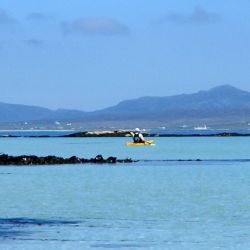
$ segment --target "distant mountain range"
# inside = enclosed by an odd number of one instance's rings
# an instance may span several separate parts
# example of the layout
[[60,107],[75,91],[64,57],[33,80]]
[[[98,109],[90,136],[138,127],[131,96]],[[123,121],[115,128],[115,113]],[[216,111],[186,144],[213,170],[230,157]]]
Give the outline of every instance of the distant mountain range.
[[49,120],[63,120],[78,119],[85,116],[86,112],[75,110],[68,110],[64,109],[52,110],[46,108],[33,106],[14,104],[0,103],[0,122],[11,122],[28,121]]
[[242,124],[247,124],[250,119],[250,92],[244,91],[228,85],[223,85],[211,89],[207,91],[202,91],[192,94],[186,94],[163,97],[143,97],[136,99],[123,101],[114,106],[104,109],[92,112],[86,112],[75,110],[52,110],[45,108],[31,106],[12,104],[0,103],[0,122],[27,122],[40,123],[60,121],[71,122],[79,124],[87,124],[92,127],[115,126],[122,127],[126,126],[141,126],[145,127],[166,125],[172,127],[187,125],[191,126],[200,124],[204,124],[216,126]]

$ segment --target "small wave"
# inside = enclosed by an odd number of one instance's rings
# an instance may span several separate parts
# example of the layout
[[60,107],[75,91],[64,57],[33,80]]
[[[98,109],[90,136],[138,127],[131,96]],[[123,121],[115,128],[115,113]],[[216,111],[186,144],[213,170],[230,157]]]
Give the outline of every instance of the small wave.
[[142,160],[138,160],[138,162],[146,162],[144,163],[151,162],[206,162],[225,162],[250,162],[250,159],[140,159]]
[[132,244],[126,243],[128,244],[124,243],[125,244],[121,243],[116,243],[118,244],[111,243],[113,244],[110,243],[106,244],[99,244],[91,245],[91,247],[96,248],[144,248],[149,246],[137,244]]

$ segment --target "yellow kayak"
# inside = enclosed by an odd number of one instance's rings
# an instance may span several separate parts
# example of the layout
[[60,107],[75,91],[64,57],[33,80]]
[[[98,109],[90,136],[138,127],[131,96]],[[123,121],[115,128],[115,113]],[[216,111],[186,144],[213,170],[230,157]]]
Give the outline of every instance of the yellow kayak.
[[149,140],[144,143],[141,143],[127,142],[126,143],[127,146],[155,146],[156,144],[155,145],[154,140]]

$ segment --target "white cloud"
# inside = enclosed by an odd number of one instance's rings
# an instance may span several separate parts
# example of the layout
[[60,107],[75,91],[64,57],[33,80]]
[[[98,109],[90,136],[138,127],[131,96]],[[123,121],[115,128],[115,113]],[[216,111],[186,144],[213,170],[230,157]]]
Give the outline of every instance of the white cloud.
[[33,12],[27,15],[27,17],[28,20],[34,20],[41,21],[45,21],[49,19],[50,19],[50,17],[42,13],[38,12]]
[[62,23],[62,30],[64,34],[72,34],[93,35],[104,35],[108,36],[113,35],[122,35],[130,33],[128,27],[124,25],[113,19],[107,18],[81,18],[83,19],[79,19],[72,22],[66,22]]
[[43,47],[45,45],[43,41],[39,39],[32,38],[30,39],[29,39],[25,41],[28,45],[36,47]]
[[0,25],[3,24],[11,24],[17,22],[11,17],[10,17],[6,11],[2,9],[0,9]]
[[219,14],[212,12],[210,12],[206,10],[199,6],[196,6],[193,11],[190,15],[186,15],[178,13],[172,13],[167,16],[164,20],[165,21],[172,22],[178,24],[201,24],[212,23],[217,22],[221,20],[221,16]]

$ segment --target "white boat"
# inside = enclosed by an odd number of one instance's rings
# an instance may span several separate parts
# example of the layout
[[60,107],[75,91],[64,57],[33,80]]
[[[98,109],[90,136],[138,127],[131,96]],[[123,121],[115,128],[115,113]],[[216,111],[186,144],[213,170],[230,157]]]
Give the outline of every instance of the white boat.
[[194,127],[194,130],[205,130],[209,129],[205,124],[204,126],[200,126]]

